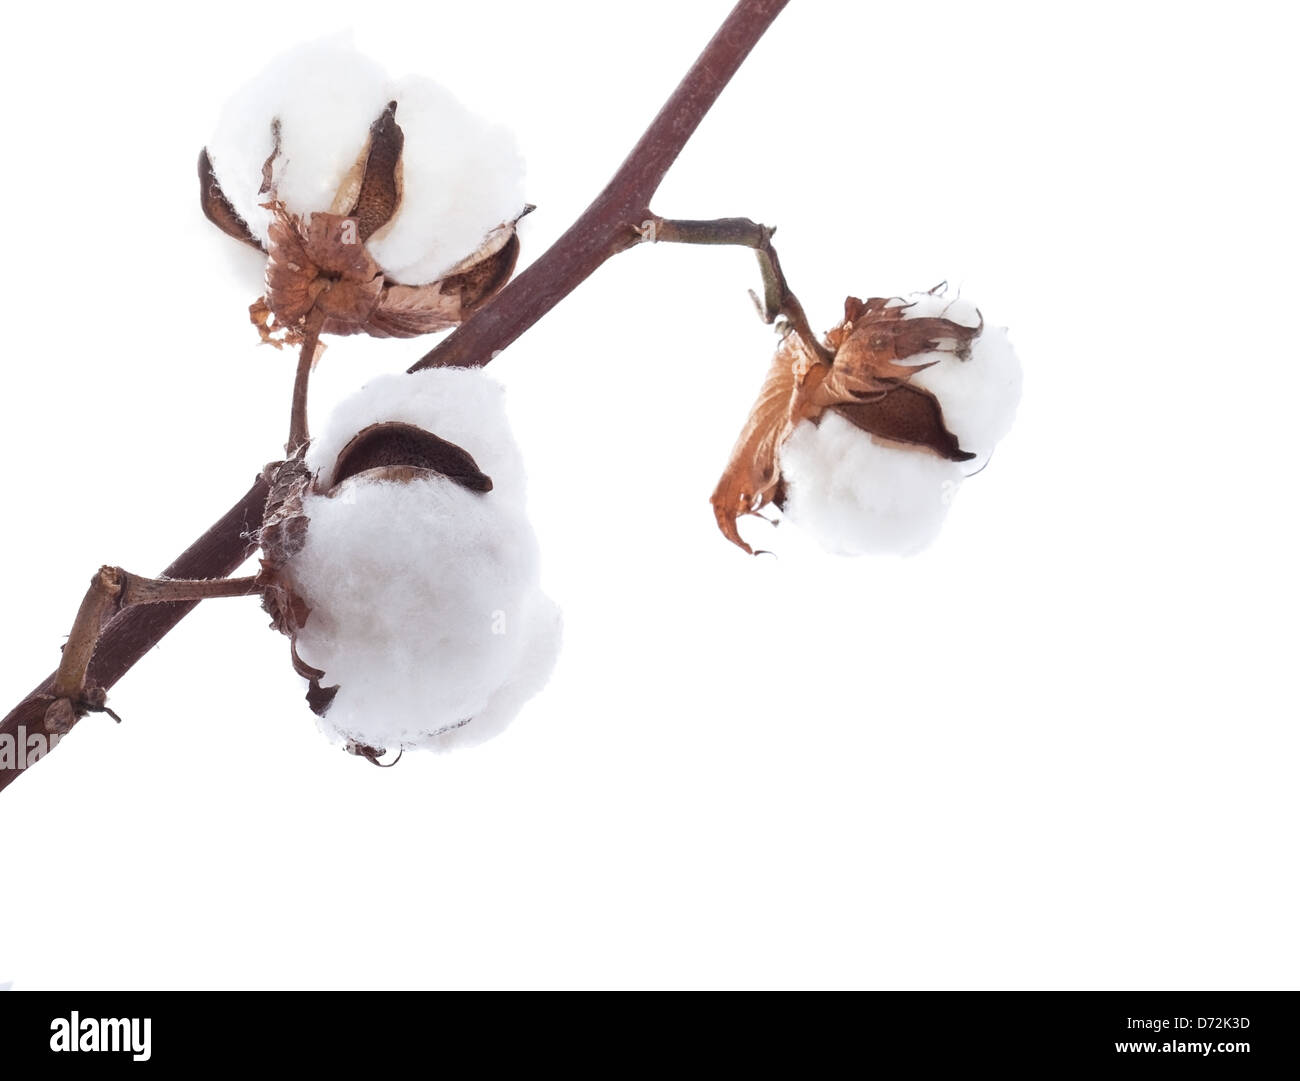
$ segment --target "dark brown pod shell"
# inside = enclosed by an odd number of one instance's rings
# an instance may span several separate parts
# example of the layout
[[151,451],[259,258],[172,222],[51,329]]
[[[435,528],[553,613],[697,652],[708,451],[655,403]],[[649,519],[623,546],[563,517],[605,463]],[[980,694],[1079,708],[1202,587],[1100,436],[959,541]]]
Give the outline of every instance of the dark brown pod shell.
[[423,476],[443,476],[470,490],[485,493],[492,489],[492,479],[480,470],[473,456],[463,448],[415,426],[400,422],[389,421],[368,426],[355,436],[338,455],[331,478],[332,491],[345,480],[365,474],[387,480],[406,481]]
[[924,447],[949,460],[959,462],[973,459],[975,455],[961,449],[957,437],[945,427],[941,405],[935,395],[926,389],[910,383],[903,383],[874,400],[839,404],[829,407],[862,430],[882,439],[904,444]]
[[260,251],[262,246],[251,233],[244,221],[233,208],[217,180],[206,148],[200,152],[198,163],[198,175],[200,183],[200,203],[205,216],[226,234]]

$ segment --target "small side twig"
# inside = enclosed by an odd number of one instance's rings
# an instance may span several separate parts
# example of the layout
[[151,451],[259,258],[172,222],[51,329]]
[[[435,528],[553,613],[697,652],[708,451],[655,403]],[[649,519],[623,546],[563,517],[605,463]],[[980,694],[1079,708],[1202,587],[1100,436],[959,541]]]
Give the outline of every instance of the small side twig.
[[763,299],[750,291],[762,318],[770,325],[782,316],[813,356],[829,364],[834,357],[814,333],[801,303],[789,287],[771,239],[777,229],[740,217],[705,220],[669,219],[655,216],[642,223],[636,231],[644,241],[708,245],[743,246],[755,250],[763,283]]

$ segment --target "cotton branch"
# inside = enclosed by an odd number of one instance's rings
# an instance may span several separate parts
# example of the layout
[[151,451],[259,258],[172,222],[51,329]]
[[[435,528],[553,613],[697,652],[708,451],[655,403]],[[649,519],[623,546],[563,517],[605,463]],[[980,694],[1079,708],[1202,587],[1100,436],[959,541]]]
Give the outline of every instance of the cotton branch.
[[[736,71],[789,0],[740,0],[605,188],[559,240],[482,309],[411,368],[482,366],[513,342],[612,256],[638,243],[636,227],[651,216],[649,204],[671,165]],[[261,524],[269,489],[261,478],[228,512],[163,572],[165,577],[193,579],[228,577],[244,562],[256,546],[249,540]],[[134,607],[118,614],[104,627],[86,670],[86,680],[107,691],[197,604],[196,600]],[[41,730],[56,680],[52,674],[0,721],[0,739],[21,740]],[[13,768],[0,769],[0,790],[12,782],[32,760],[31,756]]]

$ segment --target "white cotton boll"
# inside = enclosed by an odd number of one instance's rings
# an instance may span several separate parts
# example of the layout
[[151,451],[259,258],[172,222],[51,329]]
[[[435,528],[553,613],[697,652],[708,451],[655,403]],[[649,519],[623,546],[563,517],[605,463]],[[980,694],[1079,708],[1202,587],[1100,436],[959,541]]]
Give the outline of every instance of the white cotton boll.
[[272,123],[280,119],[280,151],[273,172],[277,195],[292,213],[300,215],[329,210],[339,188],[365,146],[370,127],[390,102],[388,76],[382,67],[358,53],[343,36],[306,44],[282,55],[236,93],[223,110],[214,135],[207,147],[213,170],[229,202],[265,247],[268,239],[269,212],[261,206],[269,197],[260,193],[263,165],[274,150]]
[[480,372],[458,368],[376,379],[338,411],[323,439],[312,446],[308,461],[326,480],[338,451],[358,429],[387,419],[413,423],[468,450],[494,483],[491,492],[473,492],[442,476],[397,483],[350,477],[332,495],[308,495],[303,509],[309,521],[305,545],[286,567],[290,582],[312,611],[295,640],[300,658],[327,673],[320,684],[341,688],[319,723],[328,736],[392,750],[401,747],[450,748],[475,744],[500,732],[548,678],[558,651],[560,623],[557,607],[540,591],[536,542],[524,508],[522,463],[506,422],[500,386]]
[[[945,352],[918,354],[907,359],[909,364],[936,363],[913,376],[911,382],[934,393],[942,406],[945,424],[958,439],[961,448],[985,458],[1012,427],[1022,391],[1022,370],[1005,328],[986,324],[979,336],[974,339],[967,360]],[[914,305],[907,309],[906,318],[941,317],[966,326],[978,326],[981,316],[975,305],[963,298],[950,298],[924,293],[905,298]]]
[[396,118],[405,135],[401,202],[391,222],[371,239],[367,247],[392,281],[414,285],[434,281],[477,249],[491,230],[518,217],[524,207],[523,165],[513,138],[504,128],[489,125],[463,107],[447,90],[425,78],[409,77],[395,84],[391,97],[398,102]]
[[392,100],[397,102],[395,119],[403,134],[400,202],[391,220],[368,240],[367,247],[389,281],[416,286],[434,281],[475,253],[494,229],[517,218],[524,208],[522,161],[511,133],[472,114],[448,91],[427,78],[411,76],[394,82],[380,66],[356,52],[346,38],[330,38],[285,53],[229,100],[207,149],[214,173],[229,202],[266,247],[271,212],[262,206],[271,196],[261,191],[264,164],[274,151],[272,124],[279,120],[280,148],[271,171],[276,195],[293,215],[304,216],[317,211],[347,212],[335,200],[366,147],[370,129]]
[[963,475],[961,467],[926,450],[883,445],[832,411],[823,414],[818,424],[803,420],[781,447],[781,471],[786,487],[785,517],[812,534],[825,549],[841,555],[884,554],[909,555],[923,548],[937,536]]

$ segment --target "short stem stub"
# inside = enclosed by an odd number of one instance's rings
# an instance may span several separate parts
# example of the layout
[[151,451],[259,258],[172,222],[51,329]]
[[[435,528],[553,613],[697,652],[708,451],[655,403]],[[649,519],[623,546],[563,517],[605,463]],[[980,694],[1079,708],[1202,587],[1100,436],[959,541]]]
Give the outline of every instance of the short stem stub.
[[84,689],[85,675],[103,624],[118,608],[123,586],[124,573],[120,568],[103,566],[94,575],[76,616],[55,677],[53,693],[56,698],[80,699]]

